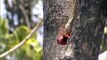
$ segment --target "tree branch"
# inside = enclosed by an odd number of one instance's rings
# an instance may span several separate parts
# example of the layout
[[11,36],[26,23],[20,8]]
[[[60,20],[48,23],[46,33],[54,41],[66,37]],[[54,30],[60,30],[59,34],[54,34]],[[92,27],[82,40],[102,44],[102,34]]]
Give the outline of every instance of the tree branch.
[[43,20],[42,20],[36,25],[38,26],[34,26],[36,27],[30,31],[32,32],[28,33],[30,34],[26,36],[25,39],[21,40],[23,41],[21,42],[17,45],[9,50],[0,55],[0,58],[4,57],[10,53],[16,50],[22,46],[26,43],[26,40],[27,42],[29,38],[33,35],[35,31],[37,31],[39,27],[43,25]]
[[27,17],[27,12],[26,11],[22,5],[19,5],[19,7],[21,10],[24,16],[26,23],[30,30],[30,25],[28,15]]

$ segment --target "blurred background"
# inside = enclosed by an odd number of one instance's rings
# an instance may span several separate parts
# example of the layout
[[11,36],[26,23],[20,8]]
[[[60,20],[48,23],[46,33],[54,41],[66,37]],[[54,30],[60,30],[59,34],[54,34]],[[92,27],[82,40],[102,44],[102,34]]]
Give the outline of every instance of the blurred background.
[[[0,0],[0,54],[1,54],[7,51],[12,48],[16,45],[20,43],[31,31],[37,24],[40,20],[43,20],[43,5],[42,0]],[[43,44],[43,26],[39,27],[38,31],[36,31],[30,39],[22,46],[18,49],[6,56],[2,58],[0,58],[0,60],[41,60],[42,58],[42,54],[43,54],[42,50]],[[102,41],[101,47],[99,48],[101,48],[101,52],[103,52],[107,50],[107,20],[106,22],[106,26],[104,30],[104,35]]]
[[[20,43],[31,31],[37,24],[39,21],[43,19],[43,9],[42,11],[43,7],[42,0],[0,0],[0,54],[1,54],[12,48],[16,45]],[[30,39],[22,46],[18,49],[11,53],[5,57],[1,58],[0,60],[41,60],[42,54],[43,38],[43,26],[42,26],[40,27],[39,27],[38,31],[36,31]]]

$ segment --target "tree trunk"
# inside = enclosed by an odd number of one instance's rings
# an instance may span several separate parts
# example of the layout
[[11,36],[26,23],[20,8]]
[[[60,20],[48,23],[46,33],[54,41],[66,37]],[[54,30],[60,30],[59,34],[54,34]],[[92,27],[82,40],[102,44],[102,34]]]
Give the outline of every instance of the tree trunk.
[[98,60],[98,56],[100,51],[100,46],[103,34],[103,32],[105,24],[105,17],[107,13],[106,12],[107,8],[106,4],[107,4],[106,0],[78,0],[77,6],[76,9],[76,17],[71,30],[71,37],[67,45],[61,45],[57,44],[56,39],[57,35],[59,34],[60,28],[62,28],[67,22],[69,18],[71,10],[72,5],[72,1],[75,1],[73,0],[43,0],[44,6],[43,5],[44,9],[44,38],[43,55],[43,60]]

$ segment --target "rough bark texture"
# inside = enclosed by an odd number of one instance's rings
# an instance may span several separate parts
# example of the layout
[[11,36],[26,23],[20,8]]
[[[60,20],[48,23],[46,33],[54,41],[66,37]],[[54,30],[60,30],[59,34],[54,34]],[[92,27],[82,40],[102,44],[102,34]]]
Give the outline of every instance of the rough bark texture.
[[45,19],[44,26],[45,26],[44,29],[44,47],[43,45],[44,54],[43,59],[46,60],[59,60],[59,58],[61,58],[63,56],[64,52],[64,50],[66,46],[62,46],[57,44],[56,41],[56,36],[57,38],[59,28],[63,26],[61,25],[64,25],[67,21],[69,17],[70,10],[71,4],[71,0],[44,0],[44,7],[43,5],[44,9],[44,21]]
[[[72,6],[72,4],[71,4],[73,0],[43,0],[44,6],[43,5],[44,9],[44,38],[43,55],[43,60],[97,60],[98,58],[99,53],[100,49],[101,40],[102,40],[103,31],[105,24],[105,17],[107,13],[105,8],[107,8],[106,4],[107,4],[106,0],[79,0],[77,8],[77,15],[74,22],[73,26],[71,30],[72,30],[72,35],[69,43],[74,44],[72,48],[70,44],[67,45],[69,46],[62,46],[57,44],[56,41],[56,37],[58,34],[58,30],[66,23],[68,19],[70,14],[70,10]],[[66,56],[67,55],[69,56]]]
[[107,8],[107,6],[105,7],[105,5],[102,5],[106,3],[107,3],[106,1],[102,0],[81,0],[79,1],[78,10],[77,17],[74,23],[72,34],[73,32],[73,35],[71,40],[74,44],[74,54],[75,60],[98,60],[98,56],[100,51],[100,46],[103,34],[103,30],[105,25],[105,13],[107,13],[103,10],[105,9],[103,8]]

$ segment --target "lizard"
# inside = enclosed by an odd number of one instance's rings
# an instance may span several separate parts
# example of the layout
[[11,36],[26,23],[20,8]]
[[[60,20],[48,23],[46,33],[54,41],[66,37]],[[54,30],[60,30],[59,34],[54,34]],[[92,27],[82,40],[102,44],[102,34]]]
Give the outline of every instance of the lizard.
[[67,39],[69,39],[71,35],[71,29],[73,25],[73,23],[75,19],[74,20],[76,13],[77,1],[78,0],[74,0],[72,1],[73,5],[71,8],[73,10],[70,11],[70,15],[68,20],[64,27],[65,28],[61,30],[63,30],[57,38],[57,43],[61,45],[66,45],[67,41]]

